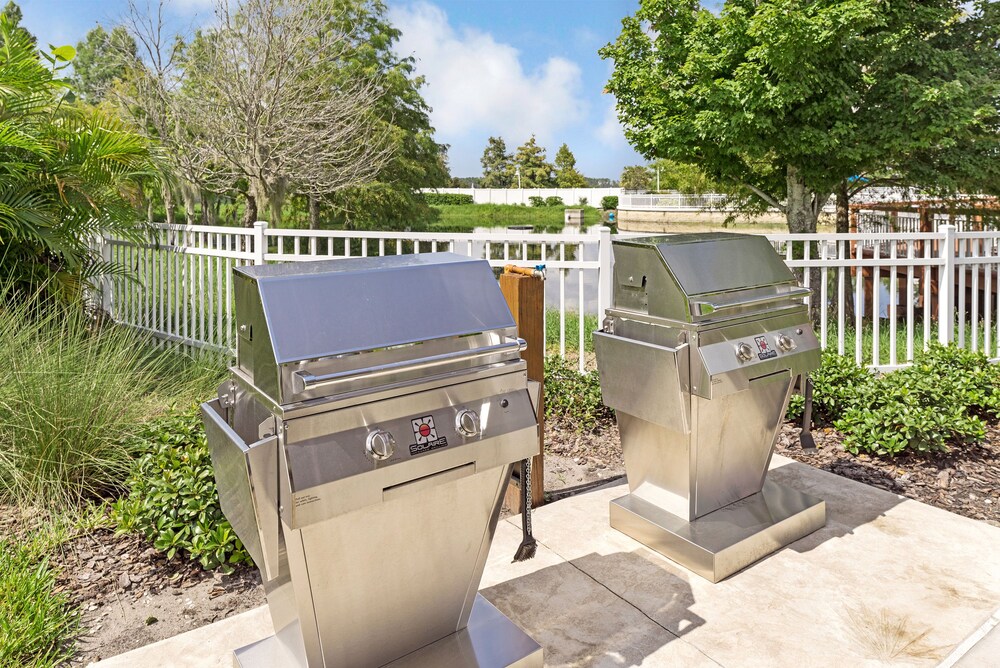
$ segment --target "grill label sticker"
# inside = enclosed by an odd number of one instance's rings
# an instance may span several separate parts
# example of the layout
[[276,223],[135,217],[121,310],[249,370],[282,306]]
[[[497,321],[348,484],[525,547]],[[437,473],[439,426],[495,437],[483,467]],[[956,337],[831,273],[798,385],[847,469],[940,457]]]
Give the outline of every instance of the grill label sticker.
[[438,437],[433,416],[430,415],[411,419],[411,424],[415,442],[408,447],[411,455],[419,454],[447,446],[448,444],[446,437]]
[[768,343],[766,336],[758,336],[753,338],[758,350],[758,358],[761,360],[765,360],[777,357],[777,351],[771,348]]

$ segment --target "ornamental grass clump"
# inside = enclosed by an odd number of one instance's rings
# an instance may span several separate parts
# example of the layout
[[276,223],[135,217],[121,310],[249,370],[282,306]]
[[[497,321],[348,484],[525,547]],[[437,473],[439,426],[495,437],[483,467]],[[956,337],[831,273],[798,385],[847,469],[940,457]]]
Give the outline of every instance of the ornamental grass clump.
[[9,281],[0,283],[0,502],[54,509],[76,507],[86,500],[115,493],[128,475],[133,455],[128,439],[147,418],[163,413],[170,403],[189,400],[207,393],[226,365],[192,364],[177,354],[153,349],[147,337],[122,327],[111,325],[98,326],[79,304],[60,304],[44,298],[43,293],[24,295]]
[[0,537],[0,666],[32,666],[40,668],[63,665],[73,656],[72,640],[79,629],[79,617],[77,611],[71,607],[67,595],[55,593],[55,577],[46,560],[27,547],[13,544]]

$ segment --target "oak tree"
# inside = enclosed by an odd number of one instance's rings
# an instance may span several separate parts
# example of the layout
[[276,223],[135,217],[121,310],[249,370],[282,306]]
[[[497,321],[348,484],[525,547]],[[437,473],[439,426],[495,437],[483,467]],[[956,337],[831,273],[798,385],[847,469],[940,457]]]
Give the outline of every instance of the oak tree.
[[948,0],[813,0],[727,0],[717,14],[693,0],[641,0],[639,12],[624,19],[618,40],[600,51],[616,65],[607,89],[616,96],[618,111],[630,142],[648,159],[665,158],[698,165],[711,179],[747,188],[759,203],[783,210],[791,232],[814,232],[819,211],[839,185],[856,176],[886,177],[895,181],[948,181],[958,188],[978,169],[966,163],[960,171],[957,156],[995,174],[1000,138],[996,132],[1000,83],[995,75],[1000,24],[997,2]]

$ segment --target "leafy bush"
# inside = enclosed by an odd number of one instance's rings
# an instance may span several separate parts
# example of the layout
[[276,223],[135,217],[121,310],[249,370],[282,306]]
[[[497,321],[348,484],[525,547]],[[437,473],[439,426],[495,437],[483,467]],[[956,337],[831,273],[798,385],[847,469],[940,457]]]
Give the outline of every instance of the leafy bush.
[[544,403],[546,420],[559,421],[578,431],[596,431],[614,420],[614,412],[602,402],[598,371],[582,374],[569,362],[556,355],[548,355],[545,360],[545,390]]
[[126,439],[150,416],[162,411],[167,403],[213,386],[224,367],[196,369],[176,354],[155,350],[145,336],[118,326],[97,327],[80,306],[43,303],[39,295],[26,296],[0,278],[0,503],[29,504],[44,508],[66,508],[116,490],[127,477],[132,456]]
[[581,207],[586,207],[588,203],[588,198],[586,197],[580,197],[579,199],[578,206]]
[[883,375],[874,375],[856,366],[853,360],[830,353],[824,353],[822,367],[814,373],[814,413],[817,423],[829,423],[844,434],[844,448],[853,453],[864,451],[879,455],[895,455],[910,451],[922,452],[946,451],[952,446],[980,441],[985,435],[985,420],[995,420],[1000,414],[1000,368],[990,364],[984,355],[950,347],[932,345],[928,351],[917,354],[911,366]]
[[445,193],[424,193],[423,197],[427,204],[433,206],[449,206],[474,204],[474,200],[473,195],[469,194]]
[[533,207],[541,207],[546,206],[544,198],[540,196],[529,196],[528,201],[529,199],[529,205]]
[[55,575],[48,566],[47,560],[27,549],[0,539],[0,666],[32,666],[37,668],[64,665],[73,654],[71,640],[76,635],[79,624],[78,613],[70,606],[67,594],[55,593]]
[[564,203],[561,197],[557,196],[551,196],[544,199],[545,206],[553,207],[564,206]]
[[605,210],[616,209],[618,208],[619,198],[616,196],[606,196],[601,198],[601,208]]
[[203,568],[231,570],[233,565],[250,562],[250,558],[222,511],[219,502],[209,450],[197,407],[151,422],[135,440],[135,447],[143,453],[136,462],[128,479],[128,494],[114,504],[112,513],[122,532],[137,531],[151,540],[156,548],[166,553],[170,559],[180,552],[199,562]]

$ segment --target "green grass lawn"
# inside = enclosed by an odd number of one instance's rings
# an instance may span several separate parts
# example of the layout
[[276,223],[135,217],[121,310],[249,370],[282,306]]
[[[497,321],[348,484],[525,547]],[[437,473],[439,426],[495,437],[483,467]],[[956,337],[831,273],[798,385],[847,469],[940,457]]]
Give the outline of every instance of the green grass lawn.
[[[532,225],[535,232],[560,232],[564,226],[564,209],[569,208],[581,208],[576,206],[536,207],[514,205],[473,204],[467,205],[434,206],[440,213],[439,220],[427,227],[430,232],[454,232],[458,233],[471,232],[480,227],[504,227],[520,225]],[[584,207],[584,226],[601,223],[601,210],[593,207]]]

